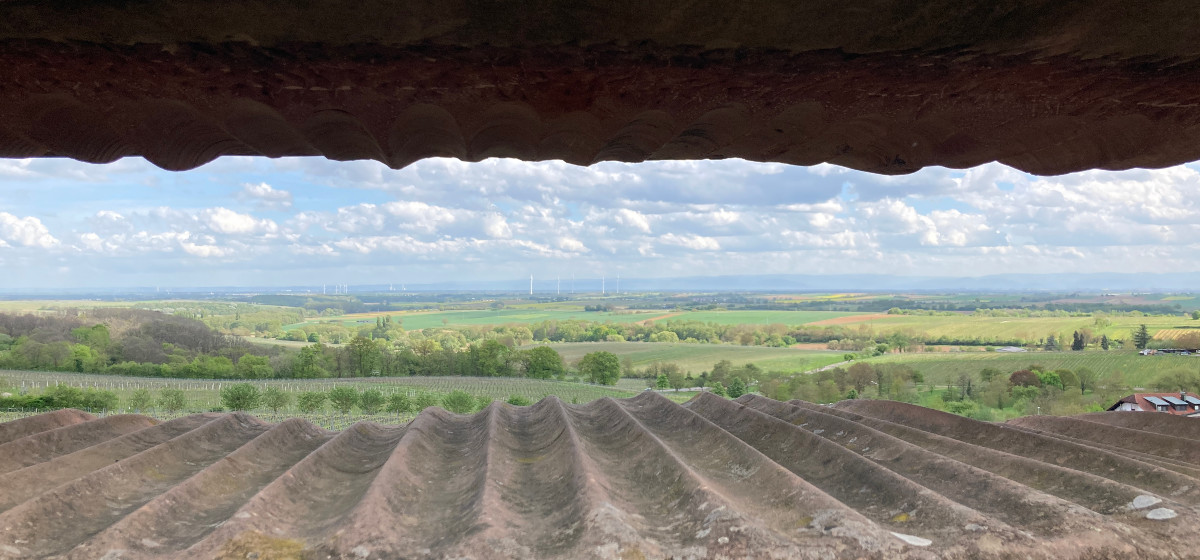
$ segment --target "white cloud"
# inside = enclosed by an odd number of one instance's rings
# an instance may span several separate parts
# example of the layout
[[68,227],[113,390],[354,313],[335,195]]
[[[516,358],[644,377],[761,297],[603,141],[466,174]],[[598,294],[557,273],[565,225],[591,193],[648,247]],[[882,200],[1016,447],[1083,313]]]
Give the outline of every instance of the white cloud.
[[30,216],[21,218],[6,212],[0,212],[0,239],[26,247],[35,247],[43,249],[49,249],[59,245],[60,241],[50,234],[49,230],[38,218]]
[[264,182],[258,183],[249,183],[243,184],[242,190],[238,192],[237,197],[242,200],[254,201],[262,207],[269,209],[284,209],[291,208],[293,204],[293,195],[288,191],[274,188]]
[[659,237],[660,241],[665,244],[678,246],[693,250],[704,251],[716,251],[721,249],[720,245],[716,239],[697,235],[677,235],[673,233],[669,233]]
[[651,229],[649,221],[647,217],[639,212],[625,208],[621,208],[615,213],[614,220],[619,224],[633,228],[643,233],[650,233]]
[[199,215],[203,222],[214,231],[222,234],[241,235],[264,233],[275,233],[278,229],[277,224],[270,219],[258,219],[248,214],[243,214],[221,207],[202,210]]
[[[8,271],[17,263],[48,262],[41,270],[48,275],[67,258],[84,261],[71,269],[115,276],[126,270],[190,271],[182,278],[222,278],[222,284],[252,282],[251,270],[269,284],[293,271],[305,277],[390,274],[448,279],[501,277],[588,270],[650,270],[654,276],[802,272],[958,275],[1022,271],[1191,271],[1200,242],[1200,173],[1195,166],[1120,172],[1088,172],[1059,177],[1033,177],[993,163],[966,171],[930,169],[902,177],[877,177],[828,165],[808,169],[739,161],[602,164],[585,169],[558,162],[427,160],[397,172],[372,162],[337,163],[311,158],[281,161],[245,158],[178,175],[137,176],[135,166],[48,165],[39,160],[4,162],[0,174],[46,183],[8,197],[0,217],[0,242]],[[89,171],[88,188],[105,188],[117,182],[136,185],[90,205],[37,205],[37,194]],[[241,185],[236,195],[259,209],[186,206],[209,185]],[[298,185],[303,198],[270,186],[278,184]],[[259,210],[285,210],[290,217],[266,219]],[[212,202],[228,192],[213,187]],[[182,187],[173,191],[166,188],[175,179]],[[205,178],[209,169],[226,175]]]

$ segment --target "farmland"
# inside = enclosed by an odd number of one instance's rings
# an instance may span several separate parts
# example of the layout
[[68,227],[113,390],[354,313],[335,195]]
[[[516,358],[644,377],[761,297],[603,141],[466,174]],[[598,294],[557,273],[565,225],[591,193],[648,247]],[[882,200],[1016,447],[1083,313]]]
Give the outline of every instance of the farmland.
[[683,344],[628,342],[599,342],[595,343],[560,343],[551,345],[568,363],[572,363],[588,353],[599,351],[611,352],[623,359],[628,357],[636,368],[642,368],[656,361],[676,363],[682,370],[697,374],[711,369],[714,363],[725,359],[736,365],[752,363],[764,370],[796,372],[805,371],[842,361],[844,353],[839,352],[819,351],[724,344]]
[[1146,387],[1155,379],[1164,374],[1179,369],[1200,371],[1200,357],[1171,355],[1142,356],[1130,351],[1096,352],[1067,352],[990,353],[983,352],[928,354],[892,354],[867,360],[871,363],[900,363],[911,366],[936,383],[941,384],[958,376],[960,372],[977,373],[984,368],[995,368],[1007,374],[1034,364],[1044,366],[1047,370],[1087,368],[1097,373],[1102,385],[1119,371],[1124,383],[1134,387]]
[[932,339],[944,336],[951,338],[972,338],[1002,340],[1020,339],[1034,341],[1053,335],[1060,339],[1070,340],[1071,333],[1076,330],[1090,329],[1094,337],[1105,335],[1112,339],[1129,339],[1131,331],[1141,324],[1146,324],[1151,334],[1163,329],[1200,327],[1200,322],[1181,316],[1111,316],[1097,317],[1089,316],[1067,317],[998,317],[967,315],[898,315],[876,315],[864,316],[861,323],[848,316],[841,324],[845,327],[866,327],[884,335],[895,333],[919,334]]
[[856,314],[846,312],[749,310],[672,312],[668,310],[627,310],[612,312],[586,312],[579,308],[551,308],[544,305],[490,310],[463,310],[352,314],[308,319],[303,323],[284,325],[285,330],[299,328],[304,324],[335,322],[347,327],[373,325],[378,317],[389,316],[406,330],[511,324],[530,324],[547,321],[584,320],[596,322],[631,323],[652,320],[674,319],[717,323],[723,325],[754,324],[759,325],[774,324],[797,325]]
[[[410,420],[414,414],[385,414],[365,415],[357,411],[349,415],[325,412],[306,414],[296,408],[296,394],[307,391],[327,392],[337,386],[350,386],[359,390],[378,389],[386,396],[402,391],[412,395],[427,393],[440,397],[457,389],[487,400],[504,400],[517,395],[534,402],[552,394],[569,403],[582,403],[606,397],[621,398],[634,396],[644,388],[643,384],[618,387],[606,387],[575,382],[508,378],[432,377],[399,377],[395,378],[363,378],[304,380],[266,380],[253,382],[261,388],[277,386],[293,397],[289,406],[277,413],[261,408],[252,410],[255,415],[275,421],[290,417],[302,417],[316,424],[333,429],[340,429],[356,421],[369,420],[384,423],[401,423]],[[153,409],[141,412],[160,418],[171,418],[194,412],[201,412],[222,408],[219,390],[240,380],[197,380],[134,378],[68,373],[0,370],[0,390],[15,393],[22,391],[37,392],[58,384],[116,392],[119,399],[118,411],[129,411],[128,401],[135,390],[146,389],[156,396],[163,388],[182,389],[185,393],[186,407],[175,414]],[[30,415],[31,411],[0,413],[0,421]],[[694,393],[668,393],[666,397],[679,401],[689,399]]]

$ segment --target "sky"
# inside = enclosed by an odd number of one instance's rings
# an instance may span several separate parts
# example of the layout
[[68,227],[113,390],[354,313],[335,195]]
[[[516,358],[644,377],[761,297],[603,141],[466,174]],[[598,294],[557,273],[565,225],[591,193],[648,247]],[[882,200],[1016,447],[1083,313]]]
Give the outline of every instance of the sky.
[[968,170],[930,168],[905,176],[885,177],[827,165],[800,167],[735,160],[605,163],[583,168],[560,162],[424,160],[399,171],[372,161],[336,162],[318,158],[276,159],[226,156],[190,172],[168,172],[135,157],[102,166],[58,159],[0,160],[0,289],[63,289],[147,286],[274,286],[461,282],[537,278],[541,290],[557,276],[650,278],[758,274],[874,274],[959,277],[1009,273],[1134,272],[1191,272],[1200,269],[1200,164],[1158,170],[1090,171],[1055,177],[1032,176],[995,163]]

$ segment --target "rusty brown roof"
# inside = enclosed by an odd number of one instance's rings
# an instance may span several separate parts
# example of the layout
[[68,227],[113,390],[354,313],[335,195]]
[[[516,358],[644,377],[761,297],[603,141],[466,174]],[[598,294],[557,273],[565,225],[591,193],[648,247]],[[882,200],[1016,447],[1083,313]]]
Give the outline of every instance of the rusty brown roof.
[[[0,425],[0,469],[6,482],[0,501],[0,557],[128,558],[631,558],[1008,558],[1165,558],[1194,538],[1200,493],[1195,430],[1169,423],[1194,421],[1164,415],[1112,414],[1070,418],[1032,417],[1008,424],[991,424],[892,401],[846,401],[833,407],[747,396],[733,401],[705,394],[681,406],[651,392],[635,398],[568,405],[552,397],[526,408],[496,403],[473,416],[428,409],[406,426],[363,423],[334,434],[296,419],[273,425],[242,414],[200,414],[160,423],[141,416],[95,416],[63,410]],[[1113,448],[1135,434],[1138,445]]]

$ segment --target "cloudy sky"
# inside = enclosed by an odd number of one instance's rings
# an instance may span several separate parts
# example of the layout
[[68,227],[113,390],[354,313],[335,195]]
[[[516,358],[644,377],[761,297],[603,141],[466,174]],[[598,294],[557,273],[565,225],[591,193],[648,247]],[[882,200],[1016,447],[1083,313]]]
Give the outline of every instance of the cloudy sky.
[[0,160],[0,289],[90,287],[372,284],[519,279],[531,274],[552,283],[555,275],[649,277],[745,274],[824,274],[867,273],[934,276],[971,276],[1015,272],[1191,272],[1200,242],[1200,165],[1120,172],[1093,171],[1057,177],[1035,177],[995,164],[964,171],[933,168],[902,177],[882,177],[825,165],[808,168],[730,160],[713,162],[604,163],[586,169],[556,162],[426,160],[397,172],[375,162],[334,162],[316,158],[278,160],[226,157],[191,172],[165,172],[137,158],[99,166],[64,160]]

